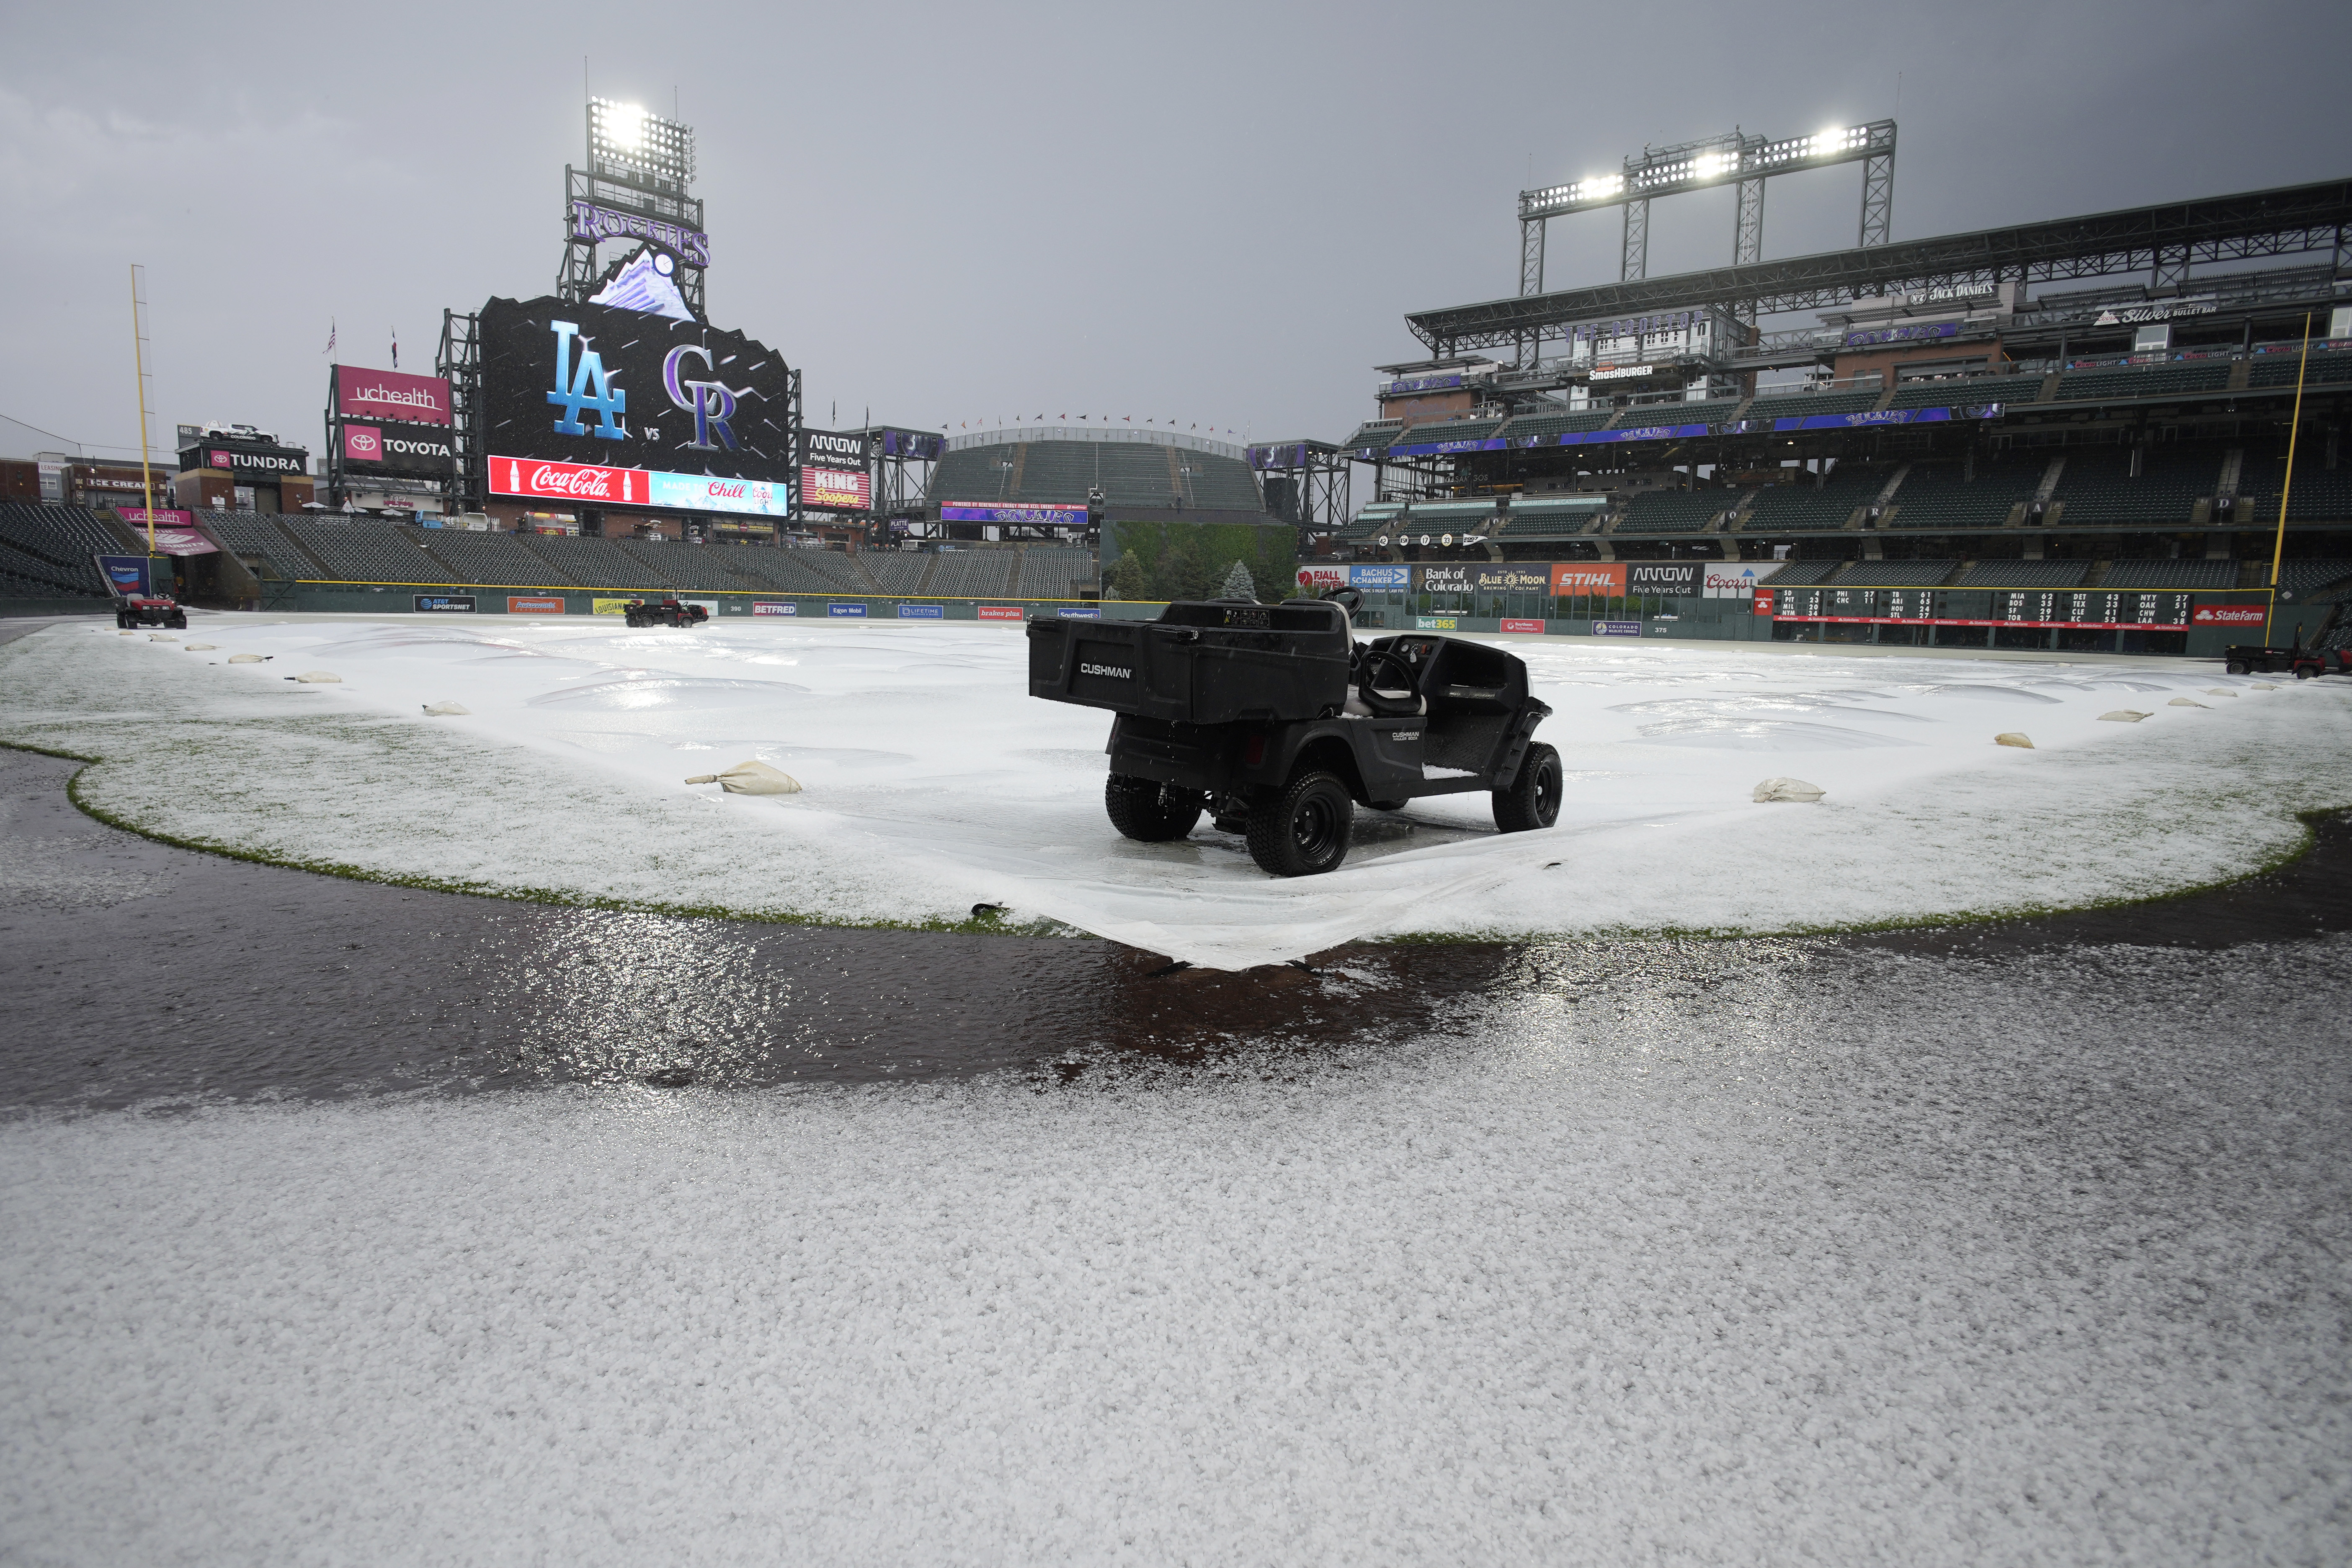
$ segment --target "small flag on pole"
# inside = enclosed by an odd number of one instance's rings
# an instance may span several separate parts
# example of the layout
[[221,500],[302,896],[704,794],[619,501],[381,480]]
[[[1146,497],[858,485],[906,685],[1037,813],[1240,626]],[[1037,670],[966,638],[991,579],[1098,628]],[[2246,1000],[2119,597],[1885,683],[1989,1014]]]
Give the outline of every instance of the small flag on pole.
[[332,360],[337,345],[337,333],[334,320],[331,316],[331,329],[330,337],[322,353]]
[[391,350],[392,366],[394,371],[398,369],[399,358],[396,327],[391,330]]

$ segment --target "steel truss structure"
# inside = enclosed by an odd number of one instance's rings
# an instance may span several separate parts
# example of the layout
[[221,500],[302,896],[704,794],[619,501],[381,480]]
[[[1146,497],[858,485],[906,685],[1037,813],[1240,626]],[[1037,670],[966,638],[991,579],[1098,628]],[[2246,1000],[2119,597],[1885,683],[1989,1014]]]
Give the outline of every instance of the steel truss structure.
[[455,452],[451,500],[468,510],[482,510],[488,493],[488,452],[483,426],[481,348],[478,315],[445,310],[443,328],[436,358],[436,374],[447,379],[451,393],[452,442]]
[[1407,326],[1438,358],[1558,335],[1577,322],[1721,304],[1761,314],[1818,310],[1901,293],[1987,294],[2010,282],[2039,282],[2146,271],[2153,288],[2177,287],[2195,264],[2328,251],[2338,272],[2352,268],[2352,180],[2338,180],[1829,253],[1651,279],[1632,277],[1609,284],[1409,314]]
[[[1737,186],[1733,258],[1735,268],[1760,263],[1765,184],[1770,176],[1856,162],[1865,164],[1857,244],[1865,248],[1889,242],[1896,124],[1892,119],[1801,137],[1773,139],[1734,132],[1660,148],[1626,159],[1621,174],[1521,192],[1520,298],[1542,297],[1547,224],[1551,217],[1611,206],[1622,208],[1621,281],[1645,278],[1650,203],[1657,198],[1733,184]],[[1518,363],[1529,363],[1543,335],[1519,332],[1513,338]],[[1735,314],[1752,327],[1756,310],[1734,301]]]
[[[687,194],[695,174],[693,132],[689,127],[625,106],[592,98],[586,107],[586,168],[565,167],[566,247],[557,283],[557,296],[572,303],[586,300],[598,286],[597,239],[583,236],[572,220],[577,204],[584,202],[700,235],[705,230],[704,202]],[[682,257],[675,283],[698,319],[707,319],[705,268]]]
[[[1254,465],[1265,482],[1266,510],[1300,528],[1303,537],[1339,531],[1351,515],[1350,493],[1353,461],[1350,452],[1327,441],[1294,439],[1253,447],[1253,454],[1265,453]],[[1275,489],[1277,482],[1285,488],[1281,493]]]

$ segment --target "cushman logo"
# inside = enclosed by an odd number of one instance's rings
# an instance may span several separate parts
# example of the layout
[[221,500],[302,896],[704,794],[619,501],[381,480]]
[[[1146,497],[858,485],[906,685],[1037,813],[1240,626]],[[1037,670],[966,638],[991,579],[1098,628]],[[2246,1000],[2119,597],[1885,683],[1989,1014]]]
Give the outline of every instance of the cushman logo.
[[1132,669],[1089,662],[1082,662],[1079,667],[1080,672],[1084,674],[1108,677],[1123,679],[1131,679]]

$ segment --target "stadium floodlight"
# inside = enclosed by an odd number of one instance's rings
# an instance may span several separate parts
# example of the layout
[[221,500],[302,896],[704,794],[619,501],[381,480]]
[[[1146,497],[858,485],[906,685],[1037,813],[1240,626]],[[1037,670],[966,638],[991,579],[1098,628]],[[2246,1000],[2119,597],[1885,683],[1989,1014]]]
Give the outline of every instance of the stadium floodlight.
[[640,106],[592,98],[589,108],[589,149],[591,163],[633,172],[682,187],[691,184],[695,174],[694,136],[691,127],[654,115]]

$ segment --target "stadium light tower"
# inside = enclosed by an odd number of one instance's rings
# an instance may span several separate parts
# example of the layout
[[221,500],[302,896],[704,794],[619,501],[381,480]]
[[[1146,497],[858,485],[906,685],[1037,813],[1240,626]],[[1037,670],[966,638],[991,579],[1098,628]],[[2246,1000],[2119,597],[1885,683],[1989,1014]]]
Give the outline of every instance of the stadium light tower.
[[[1615,205],[1623,211],[1621,281],[1646,276],[1649,205],[1656,198],[1733,184],[1738,188],[1732,262],[1740,266],[1760,261],[1765,183],[1770,176],[1854,162],[1864,163],[1858,245],[1868,247],[1889,240],[1896,124],[1891,118],[1859,125],[1832,127],[1810,135],[1776,140],[1734,132],[1660,148],[1626,159],[1621,171],[1520,193],[1521,297],[1542,294],[1546,225],[1550,217]],[[1521,342],[1523,363],[1530,346]]]
[[642,239],[662,246],[677,258],[679,290],[698,318],[704,314],[708,243],[702,202],[688,194],[696,175],[694,132],[689,126],[651,113],[641,106],[591,98],[586,106],[586,168],[566,167],[568,243],[556,289],[560,297],[574,302],[587,299],[597,284],[596,249],[600,241]]

